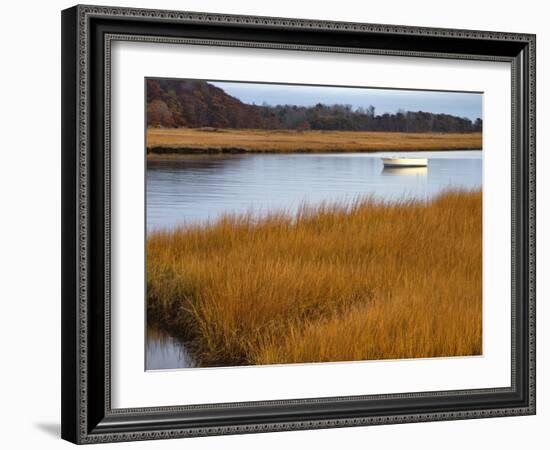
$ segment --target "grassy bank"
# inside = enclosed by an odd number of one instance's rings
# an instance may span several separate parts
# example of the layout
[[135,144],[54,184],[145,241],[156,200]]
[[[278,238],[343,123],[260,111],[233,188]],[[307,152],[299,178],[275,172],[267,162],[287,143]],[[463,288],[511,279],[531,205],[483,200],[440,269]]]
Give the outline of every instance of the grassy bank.
[[333,151],[344,152],[401,151],[474,149],[481,149],[482,143],[481,133],[456,134],[432,133],[363,132],[343,131],[310,131],[274,130],[210,129],[170,129],[148,128],[147,133],[147,148],[149,154],[178,153],[225,153],[264,152],[329,152]]
[[148,317],[188,341],[201,365],[234,365],[473,355],[481,354],[481,192],[449,192],[428,203],[385,205],[367,200],[346,207],[328,206],[301,209],[296,221],[284,214],[274,214],[260,220],[247,216],[228,216],[212,224],[151,233],[147,240],[147,271]]

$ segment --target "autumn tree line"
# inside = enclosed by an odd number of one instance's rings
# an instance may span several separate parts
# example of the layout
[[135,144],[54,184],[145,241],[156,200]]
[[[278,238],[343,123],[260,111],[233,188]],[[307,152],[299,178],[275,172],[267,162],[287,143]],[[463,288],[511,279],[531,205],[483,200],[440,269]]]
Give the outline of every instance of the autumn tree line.
[[147,109],[147,123],[149,127],[178,128],[182,127],[197,128],[209,127],[216,128],[282,129],[303,131],[308,130],[371,131],[469,133],[482,131],[482,120],[479,118],[473,121],[465,117],[418,111],[399,111],[395,113],[377,114],[374,106],[354,108],[350,105],[335,104],[329,105],[319,103],[313,106],[281,105],[252,105],[244,103],[212,84],[198,80],[148,79],[146,83]]

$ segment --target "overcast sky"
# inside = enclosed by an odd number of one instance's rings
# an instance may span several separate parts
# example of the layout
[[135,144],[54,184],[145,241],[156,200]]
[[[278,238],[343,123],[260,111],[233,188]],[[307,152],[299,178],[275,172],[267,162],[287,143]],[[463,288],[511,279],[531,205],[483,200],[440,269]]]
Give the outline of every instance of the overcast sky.
[[319,103],[328,104],[351,104],[354,108],[372,105],[376,108],[376,114],[393,113],[400,109],[407,111],[419,111],[450,114],[461,117],[467,117],[473,120],[482,116],[482,93],[407,90],[367,88],[356,88],[271,84],[227,82],[209,82],[245,103],[260,105],[265,102],[271,105],[286,104],[309,106]]

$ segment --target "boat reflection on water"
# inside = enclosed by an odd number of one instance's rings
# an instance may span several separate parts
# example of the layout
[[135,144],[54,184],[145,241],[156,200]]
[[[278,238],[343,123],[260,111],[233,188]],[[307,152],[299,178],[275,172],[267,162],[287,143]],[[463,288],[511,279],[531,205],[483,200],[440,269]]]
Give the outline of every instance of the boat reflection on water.
[[428,174],[428,166],[420,167],[390,167],[384,166],[381,173],[383,175],[407,175],[424,176]]

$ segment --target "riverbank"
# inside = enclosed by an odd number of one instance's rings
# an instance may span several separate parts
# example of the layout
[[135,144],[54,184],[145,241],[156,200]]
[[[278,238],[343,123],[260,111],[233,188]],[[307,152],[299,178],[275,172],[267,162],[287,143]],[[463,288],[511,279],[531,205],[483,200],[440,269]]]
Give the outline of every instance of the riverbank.
[[414,133],[380,132],[267,130],[219,129],[199,129],[181,128],[177,129],[149,128],[147,132],[147,151],[149,155],[168,154],[249,153],[305,152],[310,153],[333,152],[415,151],[468,149],[477,150],[482,149],[482,133]]
[[411,202],[390,205],[364,200],[349,206],[328,206],[302,209],[295,219],[283,214],[273,214],[260,220],[246,215],[225,217],[209,225],[183,227],[170,231],[154,231],[147,237],[147,285],[148,319],[188,343],[198,364],[208,366],[293,363],[479,355],[482,349],[481,332],[481,192],[448,192],[429,202]]

